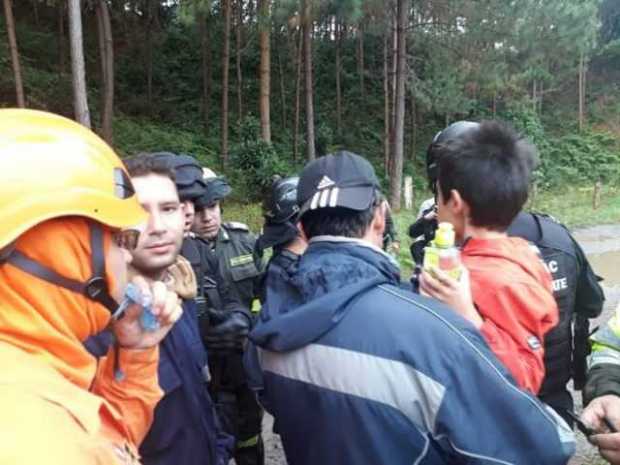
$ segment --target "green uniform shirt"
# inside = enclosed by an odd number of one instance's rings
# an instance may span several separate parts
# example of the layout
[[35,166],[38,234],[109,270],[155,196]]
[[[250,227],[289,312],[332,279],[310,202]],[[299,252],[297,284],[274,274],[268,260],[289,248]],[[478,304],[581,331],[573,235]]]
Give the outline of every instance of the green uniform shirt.
[[245,308],[251,310],[254,299],[259,295],[261,276],[264,271],[264,267],[262,263],[257,267],[254,261],[253,254],[255,243],[257,238],[244,223],[229,222],[222,224],[215,241],[214,248],[224,280],[229,284],[232,291]]

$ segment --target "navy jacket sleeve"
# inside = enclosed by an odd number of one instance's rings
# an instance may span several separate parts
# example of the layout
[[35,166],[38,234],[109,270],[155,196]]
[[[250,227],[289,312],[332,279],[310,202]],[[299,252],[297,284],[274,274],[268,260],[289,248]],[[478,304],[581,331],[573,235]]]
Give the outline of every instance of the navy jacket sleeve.
[[[459,332],[456,337],[463,338],[464,344],[479,353],[479,357],[464,356],[465,350],[447,355],[446,363],[461,369],[449,370],[449,379],[444,380],[445,391],[442,404],[436,418],[435,437],[449,456],[466,458],[468,464],[510,463],[519,464],[558,465],[566,463],[575,451],[574,435],[564,421],[550,408],[541,403],[537,398],[519,389],[504,368],[500,365],[479,335],[472,328],[471,332]],[[497,422],[497,411],[510,412],[511,422]],[[476,380],[484,380],[484,385],[479,384]]]

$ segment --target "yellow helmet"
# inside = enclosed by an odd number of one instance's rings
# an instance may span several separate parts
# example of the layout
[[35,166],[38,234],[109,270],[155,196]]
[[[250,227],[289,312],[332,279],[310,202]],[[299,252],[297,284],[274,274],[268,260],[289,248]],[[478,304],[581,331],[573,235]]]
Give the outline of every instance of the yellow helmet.
[[120,159],[106,143],[85,127],[69,119],[46,112],[20,109],[1,109],[0,114],[0,199],[0,250],[27,230],[48,219],[73,215],[87,217],[110,227],[121,229],[136,225],[146,220],[146,213],[138,202],[128,175]]

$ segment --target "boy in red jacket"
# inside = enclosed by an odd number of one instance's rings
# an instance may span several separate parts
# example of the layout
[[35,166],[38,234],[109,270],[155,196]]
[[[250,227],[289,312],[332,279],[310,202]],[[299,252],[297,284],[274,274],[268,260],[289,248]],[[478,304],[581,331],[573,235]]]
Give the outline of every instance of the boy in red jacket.
[[536,156],[534,147],[515,133],[513,129],[498,122],[486,121],[468,128],[454,137],[442,138],[441,132],[435,139],[437,158],[437,176],[436,195],[438,220],[452,223],[462,248],[463,275],[458,282],[438,270],[432,274],[423,271],[420,282],[422,292],[445,302],[470,321],[480,330],[490,347],[515,378],[519,386],[537,394],[544,376],[543,351],[543,336],[558,323],[558,311],[552,292],[551,276],[531,246],[521,238],[507,237],[506,230],[527,200],[529,183]]

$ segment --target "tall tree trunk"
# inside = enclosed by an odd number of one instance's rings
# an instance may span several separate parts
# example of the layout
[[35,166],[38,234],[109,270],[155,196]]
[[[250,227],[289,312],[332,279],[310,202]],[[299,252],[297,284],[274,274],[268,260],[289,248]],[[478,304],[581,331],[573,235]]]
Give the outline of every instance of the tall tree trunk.
[[105,39],[104,34],[104,28],[102,18],[100,0],[97,0],[95,7],[96,16],[97,34],[97,41],[99,58],[100,72],[100,81],[99,85],[101,90],[100,93],[102,98],[101,103],[101,109],[103,109],[103,100],[106,75]]
[[283,62],[282,58],[281,47],[277,47],[277,41],[276,46],[277,53],[279,74],[280,88],[280,99],[282,119],[282,129],[286,130],[287,126],[286,95],[285,89],[284,70]]
[[260,112],[261,134],[261,139],[270,144],[271,142],[270,105],[270,66],[271,62],[270,51],[270,0],[259,0],[259,32],[260,54],[260,103],[259,108]]
[[31,1],[33,5],[33,11],[35,20],[35,24],[37,27],[38,28],[40,24],[39,21],[39,13],[38,4],[39,0],[31,0]]
[[64,21],[65,15],[65,4],[64,0],[59,0],[57,4],[58,24],[58,44],[59,66],[59,72],[61,79],[66,72],[66,63],[65,40],[66,42]]
[[417,110],[415,100],[415,92],[412,88],[410,96],[410,122],[411,126],[410,131],[410,159],[415,165],[416,157],[417,133],[417,120],[416,122]]
[[239,124],[243,118],[243,96],[242,92],[243,84],[242,68],[241,64],[242,46],[243,7],[243,0],[237,0],[236,5],[235,3],[236,9],[235,34],[236,40],[236,81],[237,89],[236,93],[237,99],[237,117]]
[[201,64],[202,86],[202,98],[203,126],[205,136],[208,136],[210,128],[210,122],[209,118],[210,108],[210,65],[209,67],[210,59],[207,23],[207,14],[201,10],[197,18],[199,27],[201,54]]
[[299,150],[299,130],[300,122],[301,90],[302,67],[303,35],[303,26],[300,25],[298,35],[298,42],[296,58],[296,77],[295,100],[295,114],[294,129],[293,152],[293,158],[296,162],[298,158]]
[[365,59],[364,52],[364,38],[363,25],[361,19],[358,26],[357,49],[358,67],[358,71],[360,90],[360,95],[362,99],[362,104],[365,97],[365,78],[364,73],[365,68],[364,59]]
[[6,22],[9,46],[14,77],[16,94],[16,102],[18,107],[23,108],[25,107],[25,101],[23,84],[16,37],[13,13],[11,0],[4,0],[4,7]]
[[152,35],[153,21],[153,0],[146,0],[146,36],[145,45],[146,49],[145,53],[146,69],[147,91],[147,107],[149,115],[152,115],[153,89],[153,39]]
[[68,0],[68,9],[72,75],[72,80],[75,118],[78,122],[89,128],[91,127],[90,116],[87,100],[87,96],[84,55],[83,46],[82,23],[81,15],[80,0]]
[[383,135],[384,155],[384,170],[387,176],[389,172],[390,162],[390,144],[391,139],[390,137],[391,131],[390,92],[389,61],[389,51],[388,53],[390,33],[387,30],[384,35],[383,46],[383,81],[384,103],[384,131]]
[[228,103],[229,81],[229,63],[230,41],[231,7],[230,0],[222,0],[223,7],[224,23],[222,47],[222,89],[221,112],[221,157],[222,167],[226,170],[228,163],[228,124],[229,114]]
[[397,14],[394,14],[392,18],[391,37],[392,41],[391,44],[391,63],[390,76],[391,80],[390,85],[390,112],[391,110],[390,119],[390,158],[388,171],[392,172],[392,166],[394,153],[393,149],[394,143],[394,132],[396,116],[396,93],[397,59]]
[[306,131],[307,135],[306,152],[308,161],[316,159],[314,120],[313,91],[312,64],[312,33],[314,23],[312,19],[312,0],[303,0],[304,10],[303,24],[304,36],[303,46],[304,50],[304,60],[306,107]]
[[337,134],[342,135],[342,102],[341,79],[341,70],[342,66],[341,61],[342,38],[343,34],[343,26],[338,18],[336,18],[336,62],[335,66],[336,70],[336,101],[337,123]]
[[112,120],[113,116],[114,88],[114,65],[113,42],[110,16],[108,6],[106,0],[99,0],[96,7],[96,11],[98,24],[100,57],[101,61],[102,81],[101,128],[101,134],[103,138],[108,144],[112,144],[113,138]]
[[579,63],[578,78],[579,76],[578,85],[578,100],[579,107],[578,112],[578,118],[579,130],[582,131],[585,123],[585,55],[581,51]]
[[396,110],[395,115],[394,142],[393,158],[391,178],[390,202],[393,210],[398,211],[400,208],[403,167],[404,135],[405,101],[406,61],[406,33],[408,20],[409,6],[409,0],[398,0],[397,39],[397,62],[396,97],[395,102]]

